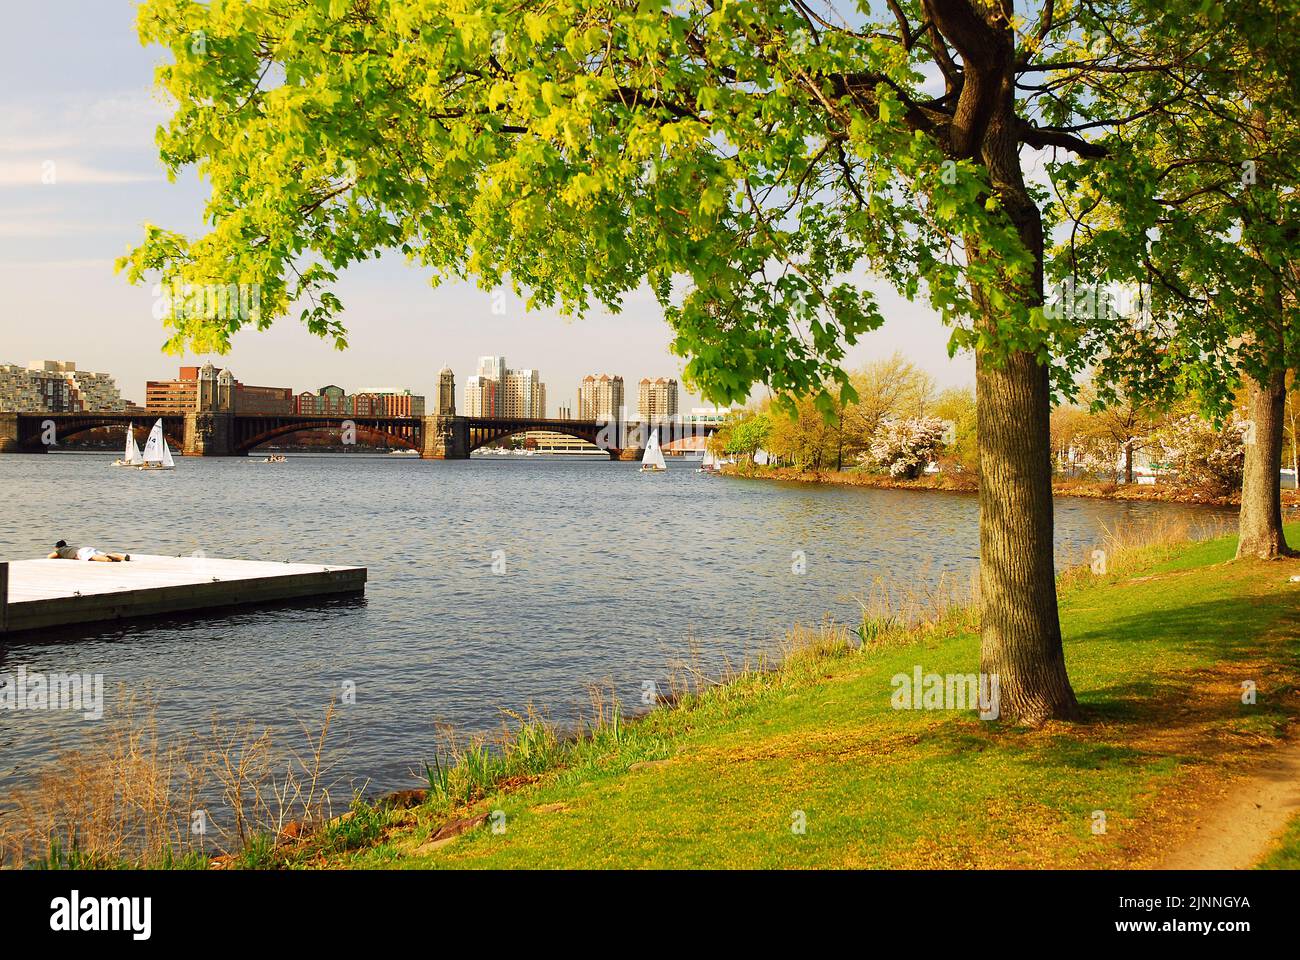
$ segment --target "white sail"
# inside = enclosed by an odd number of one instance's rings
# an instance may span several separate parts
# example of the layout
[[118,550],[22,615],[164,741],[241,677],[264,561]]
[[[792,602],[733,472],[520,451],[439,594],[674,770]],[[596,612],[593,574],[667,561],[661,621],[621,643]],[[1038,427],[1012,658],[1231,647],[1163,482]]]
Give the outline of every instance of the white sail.
[[149,434],[141,456],[144,464],[163,464],[163,450],[165,446],[165,440],[163,436],[163,429],[162,420],[158,419]]
[[126,435],[124,455],[123,459],[125,463],[133,465],[138,465],[143,462],[141,452],[135,438],[133,422],[128,427]]
[[652,431],[643,456],[642,466],[655,469],[666,469],[666,463],[660,446],[658,430],[657,428]]
[[712,453],[708,448],[706,448],[702,460],[703,467],[707,469],[715,467],[717,462]]
[[174,468],[174,460],[168,444],[164,435],[162,439],[162,454],[161,463],[166,468]]

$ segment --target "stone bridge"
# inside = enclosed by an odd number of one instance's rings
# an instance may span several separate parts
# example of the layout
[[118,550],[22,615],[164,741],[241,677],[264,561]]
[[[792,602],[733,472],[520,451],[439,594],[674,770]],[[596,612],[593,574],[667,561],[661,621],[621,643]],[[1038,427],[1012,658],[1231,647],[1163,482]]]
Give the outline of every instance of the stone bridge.
[[305,430],[337,432],[342,444],[355,443],[358,437],[383,437],[420,452],[421,457],[432,459],[467,459],[475,449],[527,431],[552,431],[585,440],[608,452],[611,459],[640,460],[651,426],[658,428],[662,445],[713,434],[717,425],[666,421],[655,424],[557,419],[445,416],[401,417],[246,414],[218,411],[197,411],[184,413],[0,413],[0,453],[43,452],[76,435],[97,428],[124,428],[133,423],[143,436],[157,418],[163,421],[165,434],[176,451],[187,456],[243,456],[259,445]]

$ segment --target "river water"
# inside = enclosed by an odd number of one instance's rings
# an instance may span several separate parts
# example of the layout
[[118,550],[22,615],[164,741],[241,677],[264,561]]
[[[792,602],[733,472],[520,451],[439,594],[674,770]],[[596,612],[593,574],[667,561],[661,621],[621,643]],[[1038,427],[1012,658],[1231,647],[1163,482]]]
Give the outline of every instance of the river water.
[[[270,724],[290,738],[350,683],[356,700],[341,707],[331,739],[336,772],[371,791],[411,786],[439,743],[440,721],[467,733],[500,726],[500,709],[535,704],[563,723],[587,703],[587,683],[608,680],[629,705],[639,704],[645,681],[662,684],[671,663],[691,659],[706,671],[770,650],[793,622],[853,621],[877,577],[898,584],[930,582],[946,571],[963,578],[977,558],[977,502],[973,495],[810,486],[700,475],[692,463],[670,462],[667,474],[641,475],[634,464],[564,457],[488,457],[458,462],[371,455],[292,456],[279,466],[248,459],[180,459],[174,473],[111,470],[112,453],[0,456],[0,558],[42,557],[57,539],[127,552],[356,564],[370,568],[366,597],[201,617],[104,626],[0,645],[0,671],[103,673],[109,705],[133,690],[150,692],[164,733],[206,729],[212,718]],[[1077,563],[1108,529],[1187,514],[1199,525],[1227,512],[1189,506],[1063,498],[1057,501],[1058,558]],[[25,778],[61,746],[76,746],[80,713],[0,711],[0,790]]]

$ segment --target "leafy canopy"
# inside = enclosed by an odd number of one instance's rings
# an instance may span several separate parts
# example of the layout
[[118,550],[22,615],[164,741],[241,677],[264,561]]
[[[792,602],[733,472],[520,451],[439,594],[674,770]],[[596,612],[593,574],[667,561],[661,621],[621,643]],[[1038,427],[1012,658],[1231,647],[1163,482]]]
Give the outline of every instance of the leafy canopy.
[[1197,394],[1208,411],[1221,416],[1231,406],[1241,378],[1300,368],[1300,275],[1295,256],[1300,243],[1300,73],[1299,1],[1295,0],[1239,0],[1231,4],[1209,6],[1209,17],[1158,37],[1157,55],[1169,69],[1127,74],[1112,81],[1112,97],[1133,105],[1134,120],[1099,141],[1108,155],[1085,169],[1077,164],[1062,165],[1059,176],[1064,213],[1071,224],[1055,261],[1058,276],[1094,286],[1110,283],[1143,285],[1150,315],[1136,324],[1120,314],[1097,322],[1086,344],[1098,361],[1099,400],[1126,406],[1125,391],[1144,402],[1174,403],[1181,394]]
[[[966,81],[974,64],[1048,82],[1016,93],[1014,144],[1098,155],[1078,132],[1103,123],[1109,100],[1096,84],[1116,63],[1153,19],[1145,3],[1046,1],[1024,14],[985,0],[898,0],[879,16],[852,4],[727,0],[540,0],[211,0],[144,0],[137,16],[141,40],[171,51],[156,79],[178,104],[157,143],[171,173],[194,164],[211,185],[204,234],[191,238],[149,224],[142,242],[118,263],[136,283],[155,273],[167,284],[259,284],[259,315],[172,314],[170,348],[223,351],[242,325],[262,327],[296,309],[310,331],[346,345],[341,304],[330,288],[345,267],[394,248],[441,280],[472,277],[487,288],[508,282],[534,306],[557,305],[567,313],[618,308],[626,293],[647,284],[662,304],[689,379],[717,402],[744,399],[754,383],[766,383],[780,396],[813,391],[826,414],[853,392],[840,363],[847,347],[884,320],[861,274],[882,277],[909,298],[925,295],[953,327],[950,349],[973,348],[992,358],[1023,349],[1042,358],[1073,349],[1075,324],[1043,316],[1040,265],[1006,215],[1007,185],[991,175],[973,122],[990,103],[988,85]],[[1203,3],[1178,0],[1179,15],[1196,18]]]

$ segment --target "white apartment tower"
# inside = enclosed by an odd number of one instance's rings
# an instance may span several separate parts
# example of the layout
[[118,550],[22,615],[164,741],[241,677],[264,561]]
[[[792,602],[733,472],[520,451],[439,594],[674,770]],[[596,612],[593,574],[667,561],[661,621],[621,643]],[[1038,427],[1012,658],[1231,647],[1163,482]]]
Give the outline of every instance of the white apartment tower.
[[580,383],[578,394],[578,407],[577,418],[581,420],[592,420],[613,422],[621,420],[624,403],[624,384],[622,376],[599,375],[587,375]]
[[464,415],[471,417],[492,417],[498,415],[498,384],[496,380],[475,375],[466,379],[465,390]]
[[546,418],[546,386],[541,382],[539,370],[533,369],[510,370],[504,356],[480,356],[476,375],[467,379],[465,391],[465,415],[483,417],[494,416],[508,418]]
[[675,379],[660,377],[655,379],[643,378],[639,383],[638,406],[638,414],[641,422],[656,422],[675,417],[678,413],[678,384]]

